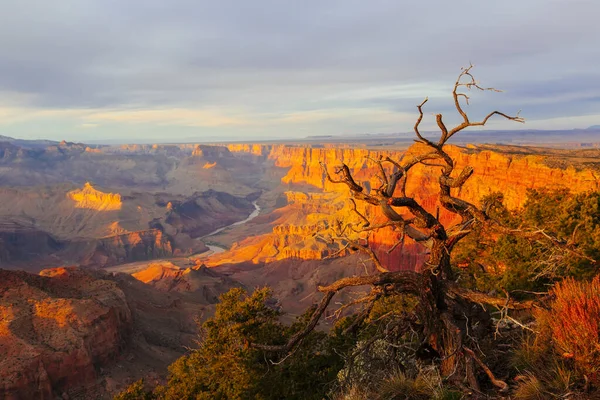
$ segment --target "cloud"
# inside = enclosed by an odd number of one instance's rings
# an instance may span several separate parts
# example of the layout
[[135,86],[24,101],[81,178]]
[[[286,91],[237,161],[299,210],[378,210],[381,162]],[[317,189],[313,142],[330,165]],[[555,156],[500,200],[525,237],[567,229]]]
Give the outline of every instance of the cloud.
[[225,126],[246,125],[252,123],[252,121],[243,117],[235,116],[230,116],[223,114],[218,111],[186,109],[182,108],[173,108],[169,109],[157,109],[123,110],[93,111],[82,118],[91,121],[105,121],[121,123],[147,124],[178,125],[196,127],[208,127]]
[[[478,98],[472,109],[476,113],[498,106],[513,110],[523,109],[523,114],[540,120],[554,118],[591,114],[600,96],[600,53],[595,38],[600,37],[600,25],[596,21],[600,6],[595,0],[542,0],[491,2],[469,0],[414,2],[383,0],[371,2],[352,0],[285,2],[274,0],[238,1],[176,0],[167,3],[157,0],[66,0],[51,3],[40,0],[22,0],[3,4],[0,25],[0,104],[15,135],[26,135],[36,120],[71,124],[100,123],[93,135],[137,136],[134,126],[153,124],[151,135],[188,135],[184,128],[197,128],[201,134],[223,128],[232,136],[264,135],[281,136],[282,124],[294,131],[333,134],[353,128],[343,121],[360,122],[352,115],[362,115],[369,120],[359,127],[377,132],[388,128],[396,115],[400,129],[409,130],[411,125],[402,115],[415,113],[414,107],[424,96],[430,96],[429,110],[451,112],[449,92],[460,67],[471,61],[477,65],[475,72],[485,83],[505,89],[506,94]],[[77,133],[84,140],[85,130]]]
[[101,125],[97,124],[91,123],[82,123],[84,124],[80,124],[79,127],[85,129],[90,129],[97,128]]

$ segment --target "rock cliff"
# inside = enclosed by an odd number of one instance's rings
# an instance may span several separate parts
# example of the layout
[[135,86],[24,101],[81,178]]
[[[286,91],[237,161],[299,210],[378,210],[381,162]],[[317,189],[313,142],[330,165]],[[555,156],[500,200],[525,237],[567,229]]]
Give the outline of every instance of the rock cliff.
[[[229,151],[248,153],[270,159],[275,166],[287,169],[281,182],[293,189],[309,185],[316,188],[310,191],[291,190],[286,193],[288,205],[284,210],[288,217],[277,219],[273,224],[272,233],[244,240],[233,245],[230,252],[217,255],[208,260],[209,266],[236,261],[269,262],[286,258],[319,259],[338,253],[340,245],[327,243],[319,238],[320,233],[337,221],[347,221],[350,217],[347,200],[348,190],[345,185],[335,185],[327,181],[320,162],[326,163],[332,174],[335,166],[345,163],[350,169],[357,182],[368,191],[380,185],[374,159],[388,156],[397,160],[419,154],[426,149],[417,144],[404,151],[373,151],[363,148],[343,148],[273,145],[228,145]],[[537,154],[531,155],[491,150],[487,147],[470,146],[466,147],[448,146],[447,151],[454,160],[458,172],[467,165],[474,168],[474,173],[457,195],[477,205],[483,196],[496,192],[503,192],[505,205],[511,209],[518,208],[525,200],[529,189],[547,187],[568,187],[575,192],[600,189],[599,173],[589,168],[576,168],[572,165],[564,164],[562,168],[552,167],[548,156]],[[398,234],[388,229],[373,233],[369,239],[382,260],[395,269],[413,268],[421,264],[426,257],[421,247],[408,241],[402,251],[387,252],[398,239]],[[437,170],[420,164],[411,170],[406,192],[415,198],[428,209],[434,211],[438,205]],[[377,208],[359,204],[359,208],[370,218],[377,220],[382,218]],[[455,216],[441,209],[442,221],[451,223]]]
[[231,154],[228,148],[223,146],[201,145],[197,145],[192,153],[192,156],[199,157],[203,157],[209,159],[215,159],[231,157]]
[[64,244],[57,240],[48,233],[37,228],[27,221],[0,221],[0,266],[2,263],[21,262],[26,262],[32,259],[41,257],[45,257],[60,250]]
[[67,392],[93,397],[97,375],[96,368],[115,358],[128,335],[131,327],[131,314],[124,295],[114,282],[97,278],[76,268],[60,268],[42,271],[39,276],[17,271],[0,270],[0,312],[2,316],[0,327],[0,399],[22,399],[29,398],[50,399]]

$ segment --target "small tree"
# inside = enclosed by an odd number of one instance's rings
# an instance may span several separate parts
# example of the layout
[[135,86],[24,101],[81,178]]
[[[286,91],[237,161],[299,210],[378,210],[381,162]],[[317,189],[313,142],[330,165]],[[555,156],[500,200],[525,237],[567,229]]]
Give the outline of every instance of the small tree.
[[600,383],[600,274],[590,282],[577,282],[572,278],[568,278],[556,285],[553,290],[555,299],[551,304],[550,310],[541,312],[542,318],[548,326],[557,351],[566,358],[572,358],[578,371],[589,378],[595,383]]
[[[234,288],[221,296],[214,316],[202,324],[199,347],[176,361],[170,366],[168,384],[153,391],[156,398],[168,400],[193,399],[322,399],[328,388],[327,384],[333,381],[342,364],[340,356],[328,347],[325,333],[313,332],[305,337],[302,345],[297,347],[288,362],[276,365],[266,358],[263,351],[250,346],[251,342],[282,344],[301,324],[303,328],[305,316],[301,316],[298,322],[288,327],[278,321],[280,313],[269,289],[257,289],[251,294],[240,288]],[[139,388],[132,386],[131,391]]]

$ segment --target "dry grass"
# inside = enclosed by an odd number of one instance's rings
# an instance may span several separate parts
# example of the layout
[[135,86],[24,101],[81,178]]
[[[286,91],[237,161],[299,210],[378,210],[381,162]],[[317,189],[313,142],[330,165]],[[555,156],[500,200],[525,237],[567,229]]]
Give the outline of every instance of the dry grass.
[[546,320],[551,332],[556,348],[564,358],[573,360],[576,368],[583,374],[587,375],[592,382],[600,383],[600,276],[596,276],[591,282],[578,282],[571,278],[567,279],[556,285],[553,291],[556,297],[549,311]]
[[460,392],[451,390],[443,386],[442,380],[437,369],[434,368],[422,369],[414,379],[399,371],[391,374],[389,377],[375,385],[371,391],[354,386],[335,398],[337,400],[361,400],[365,399],[382,400],[461,400],[464,395]]
[[537,377],[530,374],[519,377],[518,381],[518,385],[514,393],[515,399],[520,400],[544,400],[548,398],[548,394],[545,389],[543,384]]

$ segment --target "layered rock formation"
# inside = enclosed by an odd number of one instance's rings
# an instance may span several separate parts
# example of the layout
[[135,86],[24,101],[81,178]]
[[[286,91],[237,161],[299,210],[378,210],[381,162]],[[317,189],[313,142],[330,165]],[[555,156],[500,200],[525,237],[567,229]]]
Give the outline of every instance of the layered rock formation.
[[175,253],[171,238],[158,229],[143,230],[145,231],[130,232],[98,239],[94,239],[82,244],[76,243],[72,244],[78,249],[82,249],[82,253],[75,256],[79,260],[80,264],[85,266],[106,267],[112,265],[171,256]]
[[81,190],[75,190],[68,193],[67,196],[75,202],[75,207],[89,209],[99,211],[105,211],[120,210],[122,206],[121,198],[121,194],[104,193],[95,189],[90,182],[86,182],[84,186]]
[[23,272],[0,270],[0,312],[2,316],[0,327],[0,399],[19,399],[32,398],[49,399],[66,392],[94,395],[97,375],[96,368],[115,358],[129,333],[131,326],[131,314],[123,293],[114,282],[96,278],[73,267],[42,271],[40,277]]
[[201,145],[197,145],[192,153],[192,156],[197,157],[204,157],[208,159],[212,159],[227,158],[231,156],[230,152],[228,148],[223,146]]
[[[454,146],[447,146],[447,152],[455,160],[457,172],[468,165],[474,167],[474,173],[461,190],[461,196],[467,200],[476,202],[483,196],[492,192],[499,191],[505,194],[505,203],[510,208],[517,208],[526,197],[527,190],[531,188],[569,186],[575,191],[597,190],[600,186],[598,174],[590,170],[577,170],[573,167],[561,168],[551,168],[547,163],[548,157],[541,155],[504,154],[488,150],[481,150],[477,147],[465,148]],[[309,148],[305,147],[271,146],[268,157],[275,161],[275,165],[289,169],[282,180],[283,183],[306,183],[328,191],[345,191],[344,185],[334,185],[327,181],[320,164],[324,163],[331,168],[344,162],[353,173],[356,180],[368,189],[379,186],[376,167],[373,161],[381,156],[397,160],[427,151],[423,146],[415,144],[405,152],[397,151],[372,151],[365,149]],[[426,200],[437,191],[436,181],[437,173],[435,169],[419,164],[412,170],[407,191],[419,199]]]
[[[294,147],[279,145],[260,146],[240,145],[229,145],[229,151],[248,153],[271,160],[277,166],[288,169],[281,180],[283,184],[294,186],[310,185],[317,189],[322,189],[325,193],[291,191],[286,194],[289,205],[285,210],[288,215],[287,220],[279,219],[273,223],[272,233],[254,238],[249,238],[233,245],[230,252],[217,255],[208,260],[209,265],[248,260],[256,263],[273,261],[291,257],[303,259],[318,259],[339,253],[340,244],[331,244],[319,239],[325,229],[338,221],[347,222],[353,218],[346,202],[349,191],[345,185],[333,184],[326,179],[321,163],[325,163],[332,174],[336,166],[344,163],[349,167],[356,181],[364,187],[367,192],[380,185],[377,167],[373,160],[388,156],[397,161],[429,150],[420,145],[414,145],[406,151],[372,151],[362,148],[326,148]],[[502,153],[471,146],[467,148],[448,146],[446,150],[455,161],[457,172],[466,166],[474,167],[474,173],[456,195],[477,205],[483,196],[496,192],[503,192],[505,205],[511,209],[518,208],[525,200],[529,189],[547,187],[568,187],[575,192],[600,189],[599,174],[593,170],[568,166],[564,168],[551,167],[548,156]],[[394,269],[414,268],[425,260],[426,255],[421,247],[407,240],[402,252],[398,249],[388,254],[388,250],[398,241],[399,233],[387,229],[372,233],[369,237],[369,242],[376,250],[380,258]],[[435,211],[438,206],[438,171],[434,168],[419,164],[411,170],[406,192],[430,210]],[[383,220],[377,208],[359,204],[359,209],[376,222]],[[441,207],[441,220],[451,224],[456,217]],[[392,171],[392,164],[385,166],[388,173]]]

